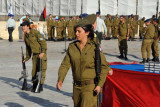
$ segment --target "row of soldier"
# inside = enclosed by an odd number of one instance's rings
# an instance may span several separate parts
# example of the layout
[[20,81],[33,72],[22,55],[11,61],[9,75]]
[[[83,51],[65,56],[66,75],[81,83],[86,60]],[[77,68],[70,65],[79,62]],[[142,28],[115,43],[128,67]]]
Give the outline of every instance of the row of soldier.
[[[66,21],[65,17],[61,16],[59,18],[57,22],[54,17],[52,20],[52,14],[50,14],[48,19],[47,20],[47,26],[48,38],[49,42],[51,40],[56,40],[61,41],[59,40],[64,40],[66,35],[66,31],[68,31],[68,36],[65,38],[68,39],[70,41],[75,39],[74,30],[74,25],[82,18],[78,16],[71,17],[73,16],[70,16],[68,21]],[[132,14],[133,15],[129,15],[128,18],[125,16],[124,15],[125,22],[131,26],[130,29],[129,40],[134,40],[136,33],[137,35],[138,29],[138,24],[139,26],[139,36],[141,40],[142,38],[142,37],[144,25],[145,18],[144,17],[140,20],[137,20],[137,17]],[[110,39],[111,37],[115,39],[117,38],[118,28],[120,21],[118,14],[116,14],[115,18],[112,18],[110,14],[107,14],[105,17],[107,18],[104,20],[107,30],[107,35],[105,35],[104,39]],[[55,36],[55,28],[57,32],[57,35],[55,39]]]
[[[118,38],[120,54],[119,58],[124,58],[127,60],[128,47],[126,42],[124,42],[123,37],[122,38],[120,32],[121,33],[124,33],[125,31],[125,35],[122,35],[123,36],[127,35],[125,36],[126,40],[125,41],[128,40],[134,41],[135,35],[138,31],[138,24],[139,26],[139,38],[141,39],[143,38],[142,46],[141,50],[142,52],[142,56],[143,60],[142,63],[149,62],[151,55],[151,50],[152,48],[153,61],[159,62],[159,51],[158,47],[159,35],[159,30],[158,23],[160,23],[160,17],[157,20],[154,14],[152,17],[152,18],[145,20],[144,16],[142,19],[138,20],[137,21],[137,17],[133,15],[134,14],[128,16],[128,19],[125,15],[121,21],[122,16],[119,17],[117,13],[114,19],[111,18],[111,15],[107,14],[105,19],[104,22],[106,26],[107,30],[107,35],[103,38],[110,39],[111,37],[115,39],[117,39]],[[48,39],[48,40],[52,40],[56,39],[59,41],[66,39],[71,40],[75,39],[74,29],[74,25],[80,20],[79,17],[80,16],[74,17],[69,17],[69,20],[67,21],[66,22],[65,17],[60,16],[58,21],[54,21],[56,20],[52,19],[52,16],[50,13],[49,18],[47,21]],[[122,22],[123,19],[125,23],[125,30],[124,28],[120,28],[118,27],[123,27],[121,22]],[[55,39],[55,36],[55,29],[56,27],[57,35]],[[68,33],[67,39],[66,36],[66,30]],[[147,58],[146,55],[146,49],[147,51]],[[150,33],[150,30],[152,34],[148,34]],[[150,43],[145,43],[145,42],[149,42]],[[151,24],[146,24],[149,23]],[[159,15],[160,16],[160,12]]]
[[[48,19],[47,22],[47,26],[48,38],[49,42],[51,40],[56,40],[60,41],[65,39],[66,33],[66,27],[68,31],[68,35],[67,38],[70,42],[70,40],[74,40],[75,38],[74,31],[74,27],[77,22],[79,22],[79,16],[77,17],[74,16],[72,21],[72,17],[70,16],[68,21],[65,20],[65,17],[61,16],[59,18],[57,22],[55,19],[52,19],[52,15],[50,14]],[[55,39],[55,36],[55,29],[56,27],[57,35]]]

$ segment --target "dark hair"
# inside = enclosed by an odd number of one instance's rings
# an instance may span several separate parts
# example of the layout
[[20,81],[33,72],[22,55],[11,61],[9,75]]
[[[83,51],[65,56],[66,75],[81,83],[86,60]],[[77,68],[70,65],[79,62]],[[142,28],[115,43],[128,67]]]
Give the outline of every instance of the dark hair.
[[79,25],[74,27],[74,31],[76,34],[76,28],[81,27],[83,29],[84,29],[85,32],[89,32],[88,38],[91,38],[93,41],[94,35],[94,30],[92,24],[86,24],[88,25],[80,26]]

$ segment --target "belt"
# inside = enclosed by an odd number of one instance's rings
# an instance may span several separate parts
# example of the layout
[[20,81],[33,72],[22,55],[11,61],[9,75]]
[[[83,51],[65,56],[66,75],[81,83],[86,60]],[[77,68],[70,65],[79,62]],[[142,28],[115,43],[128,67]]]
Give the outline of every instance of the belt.
[[33,53],[33,55],[39,55],[41,53]]
[[73,84],[75,86],[79,86],[80,87],[85,86],[90,84],[94,84],[94,80],[92,78],[91,80],[81,81],[74,81]]

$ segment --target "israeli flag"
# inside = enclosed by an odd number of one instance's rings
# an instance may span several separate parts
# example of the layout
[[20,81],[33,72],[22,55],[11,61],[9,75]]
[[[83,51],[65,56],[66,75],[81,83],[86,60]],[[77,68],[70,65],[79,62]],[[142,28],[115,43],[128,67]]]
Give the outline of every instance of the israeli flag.
[[9,16],[14,17],[14,15],[12,9],[12,4],[10,2],[10,5],[8,13]]

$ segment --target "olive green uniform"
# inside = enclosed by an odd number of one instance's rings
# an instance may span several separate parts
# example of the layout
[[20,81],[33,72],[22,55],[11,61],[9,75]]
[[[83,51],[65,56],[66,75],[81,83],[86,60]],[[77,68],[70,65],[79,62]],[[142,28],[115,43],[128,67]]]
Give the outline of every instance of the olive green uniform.
[[155,28],[153,24],[151,24],[147,26],[144,31],[145,34],[144,39],[142,43],[141,52],[142,50],[142,58],[145,59],[146,57],[146,50],[147,52],[147,58],[150,59],[151,53],[151,46],[153,42],[153,39],[155,35]]
[[133,30],[133,38],[135,38],[135,34],[137,33],[138,25],[138,21],[137,20],[133,20],[132,23],[132,24],[134,28],[132,28]]
[[[77,22],[77,20],[72,20],[73,22],[73,26],[75,26]],[[72,38],[75,39],[75,33],[73,31],[72,36]]]
[[[80,51],[80,43],[77,41],[70,43],[65,57],[63,60],[59,69],[58,81],[62,81],[63,82],[66,75],[70,67],[71,66],[73,78],[74,83],[76,81],[82,82],[90,80],[94,80],[95,76],[96,78],[95,65],[95,53],[96,43],[92,40],[88,39],[88,41],[83,49],[83,51]],[[73,85],[73,95],[74,107],[96,107],[97,105],[97,96],[93,96],[93,91],[95,87],[95,84],[93,83],[91,84],[81,86],[74,84]],[[103,53],[101,52],[100,51],[101,61],[101,69],[100,80],[98,86],[103,87],[104,81],[105,83],[107,73],[110,69],[110,67]]]
[[47,29],[48,39],[51,39],[52,35],[51,32],[51,28],[53,24],[53,19],[49,19],[51,18],[47,19]]
[[132,19],[129,19],[125,22],[129,25],[127,26],[131,26],[129,28],[129,36],[132,40],[134,38],[132,25]]
[[62,32],[63,34],[63,25],[64,27],[62,19],[61,21],[59,21],[61,20],[57,21],[56,28],[57,26],[57,39],[62,39],[63,37]]
[[30,22],[29,18],[24,18],[23,21],[27,21]]
[[118,29],[119,27],[118,32],[119,36],[118,40],[119,50],[121,55],[125,54],[126,56],[127,54],[128,49],[127,42],[127,37],[128,29],[131,27],[126,23],[120,23]]
[[140,20],[139,21],[139,35],[141,39],[143,35],[144,30],[143,32],[144,28],[144,20],[142,19]]
[[118,29],[120,21],[118,18],[115,18],[113,21],[113,33],[112,34],[114,38],[116,38],[118,33],[118,31],[119,27]]
[[65,38],[66,33],[67,21],[66,20],[62,20],[63,24],[63,32],[62,30],[63,34],[63,38]]
[[152,45],[152,55],[154,58],[159,57],[159,49],[158,45],[159,39],[159,25],[157,23],[155,26],[154,24],[155,30],[155,34],[154,39]]
[[41,84],[45,84],[44,83],[46,75],[47,63],[47,54],[46,56],[47,45],[45,40],[39,32],[33,29],[31,29],[29,34],[26,33],[25,36],[26,52],[26,58],[24,60],[26,61],[30,59],[32,55],[33,68],[32,66],[32,83],[36,77],[36,72],[37,62],[40,52],[40,47],[41,49],[41,53],[44,53],[44,55],[42,59],[41,71],[42,73]]
[[54,37],[55,33],[56,21],[57,20],[52,20],[52,26],[51,31],[52,29],[51,34],[51,38],[52,38],[56,39]]
[[111,32],[112,20],[111,20],[108,18],[104,20],[105,24],[107,28],[107,36],[110,36]]
[[67,23],[68,35],[67,39],[68,37],[68,39],[72,39],[72,35],[74,35],[74,21],[73,20],[69,20]]

